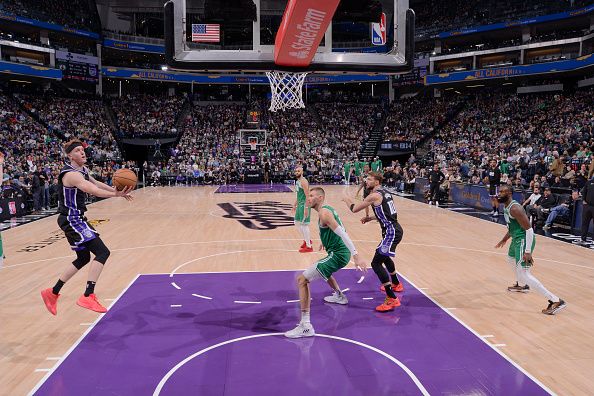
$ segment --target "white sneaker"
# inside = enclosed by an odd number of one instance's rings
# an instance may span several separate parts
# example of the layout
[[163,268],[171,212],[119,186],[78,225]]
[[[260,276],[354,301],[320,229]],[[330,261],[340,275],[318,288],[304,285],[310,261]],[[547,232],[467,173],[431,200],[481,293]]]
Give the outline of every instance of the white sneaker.
[[296,338],[311,337],[315,336],[315,332],[313,326],[309,323],[299,323],[295,329],[288,331],[284,333],[285,337],[290,338]]
[[343,294],[339,294],[335,291],[332,295],[324,297],[324,301],[329,302],[327,303],[332,303],[344,305],[348,303],[348,301],[347,297]]
[[439,207],[439,203],[440,202],[436,201],[435,206],[438,207]]

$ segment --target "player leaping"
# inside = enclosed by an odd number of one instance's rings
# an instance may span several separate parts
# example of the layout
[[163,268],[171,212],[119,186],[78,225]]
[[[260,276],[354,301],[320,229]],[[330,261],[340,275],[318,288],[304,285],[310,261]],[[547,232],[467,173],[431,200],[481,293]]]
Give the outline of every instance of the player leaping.
[[[65,268],[54,287],[42,290],[41,295],[47,309],[52,315],[57,315],[57,303],[61,289],[76,273],[90,262],[90,267],[85,292],[77,301],[77,305],[96,312],[103,313],[108,310],[97,300],[94,290],[96,283],[110,254],[109,250],[100,238],[98,233],[88,222],[85,216],[86,208],[86,195],[88,194],[103,198],[116,197],[121,197],[129,201],[133,199],[130,193],[134,187],[126,187],[121,191],[94,179],[85,165],[87,160],[83,144],[80,140],[74,139],[64,144],[64,151],[70,161],[62,170],[58,177],[58,184],[59,204],[57,221],[72,249],[76,254],[76,259]],[[91,263],[92,252],[95,256]]]

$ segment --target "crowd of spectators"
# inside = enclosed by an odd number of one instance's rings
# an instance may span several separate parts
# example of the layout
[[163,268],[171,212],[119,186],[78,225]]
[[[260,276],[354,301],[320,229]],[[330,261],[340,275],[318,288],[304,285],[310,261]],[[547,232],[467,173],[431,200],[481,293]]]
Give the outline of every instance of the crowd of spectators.
[[111,161],[121,159],[121,154],[113,134],[113,130],[104,114],[104,106],[102,101],[96,98],[90,99],[78,99],[64,98],[51,95],[40,96],[18,95],[25,107],[39,116],[40,120],[46,123],[50,131],[69,139],[76,137],[85,141],[88,146],[87,152],[90,158],[97,162]]
[[239,161],[239,139],[236,131],[244,127],[247,111],[246,105],[229,104],[219,105],[193,106],[190,113],[183,122],[181,139],[176,147],[172,149],[169,158],[164,162],[149,165],[148,172],[153,184],[166,182],[185,183],[189,180],[195,180],[207,184],[222,184],[233,181],[239,181],[239,169],[241,165]]
[[179,132],[175,126],[178,119],[179,112],[182,108],[186,98],[182,96],[173,96],[154,94],[129,94],[112,100],[111,105],[117,118],[118,126],[119,130],[124,137],[153,137],[174,136]]
[[416,14],[415,24],[417,37],[430,37],[441,32],[501,22],[513,21],[524,18],[557,13],[583,7],[592,3],[588,0],[539,0],[527,2],[508,0],[494,2],[490,1],[438,0],[413,0],[410,5]]
[[389,141],[410,141],[416,144],[425,138],[432,135],[436,127],[446,121],[456,110],[460,104],[459,99],[455,97],[442,98],[420,97],[415,97],[394,101],[389,107],[388,114],[384,128],[384,140]]
[[97,32],[101,32],[101,26],[95,3],[95,1],[83,0],[72,0],[68,1],[58,0],[3,0],[0,4],[0,11],[47,22],[67,27]]
[[[183,126],[183,133],[178,145],[173,149],[167,162],[150,166],[151,179],[164,178],[185,183],[190,179],[204,184],[242,182],[246,170],[252,163],[252,156],[257,166],[265,165],[271,181],[281,182],[288,179],[297,163],[302,164],[308,173],[317,181],[341,181],[344,161],[355,159],[362,145],[382,113],[382,106],[350,103],[321,103],[313,105],[313,109],[296,109],[273,113],[268,112],[263,101],[253,101],[250,105],[226,104],[193,107]],[[254,154],[249,147],[240,145],[238,130],[247,127],[245,123],[247,111],[258,107],[262,113],[260,126],[268,131],[266,145],[258,146]]]
[[[150,183],[203,184],[241,183],[250,165],[266,169],[270,181],[283,182],[289,179],[296,164],[302,164],[313,182],[343,182],[343,168],[346,161],[354,161],[371,132],[385,117],[384,140],[409,141],[419,145],[429,138],[430,156],[419,161],[412,155],[405,164],[394,162],[385,167],[387,184],[404,191],[413,192],[416,178],[426,175],[426,165],[437,163],[446,176],[445,189],[452,181],[486,185],[485,174],[489,158],[495,158],[499,161],[503,182],[528,191],[540,188],[579,190],[594,171],[594,88],[572,92],[520,95],[494,91],[481,91],[474,95],[437,98],[422,97],[398,100],[390,105],[329,102],[312,104],[308,108],[272,113],[266,109],[267,101],[263,99],[247,103],[195,104],[181,122],[180,140],[160,162],[147,165],[146,175]],[[36,210],[49,205],[53,194],[45,194],[54,184],[64,161],[60,143],[73,136],[84,139],[95,177],[109,183],[114,171],[121,166],[117,144],[104,112],[104,103],[95,98],[81,99],[64,98],[54,95],[4,94],[0,94],[0,146],[6,155],[4,185],[19,188],[32,196]],[[185,97],[129,96],[114,102],[120,125],[134,125],[132,131],[150,131],[153,124],[172,129]],[[237,130],[247,128],[247,111],[260,109],[260,127],[268,131],[266,145],[258,146],[256,152],[241,144]]]
[[[0,97],[0,148],[5,155],[4,175],[2,175],[2,197],[10,197],[16,195],[21,196],[26,203],[27,209],[35,212],[57,206],[57,176],[64,165],[65,157],[62,151],[62,145],[68,137],[75,136],[83,138],[89,160],[88,165],[94,177],[110,184],[114,172],[125,164],[116,157],[118,152],[110,132],[101,119],[100,102],[96,101],[75,100],[52,97],[17,96],[1,92]],[[97,128],[92,127],[93,122],[97,123]],[[69,116],[71,120],[64,119]]]
[[503,94],[499,93],[489,94],[485,93],[467,98],[465,108],[436,134],[431,143],[432,162],[436,163],[448,174],[473,184],[485,184],[485,171],[490,158],[496,158],[501,164],[502,182],[512,184],[519,189],[533,190],[534,186],[573,189],[580,189],[594,170],[592,151],[594,147],[594,88],[563,94],[553,93],[529,95]]

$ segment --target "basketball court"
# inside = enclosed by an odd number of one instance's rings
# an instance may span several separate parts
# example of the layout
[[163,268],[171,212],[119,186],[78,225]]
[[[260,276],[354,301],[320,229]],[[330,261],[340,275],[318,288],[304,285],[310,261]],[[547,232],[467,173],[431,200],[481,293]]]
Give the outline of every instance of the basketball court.
[[[168,187],[137,190],[134,203],[113,199],[90,205],[88,215],[113,253],[97,286],[97,296],[111,308],[106,315],[98,315],[74,305],[87,277],[78,275],[64,287],[55,318],[46,311],[38,291],[54,282],[65,264],[74,258],[65,239],[36,249],[26,249],[59,229],[53,216],[4,232],[7,259],[1,273],[0,310],[3,325],[1,374],[6,394],[71,395],[94,389],[92,394],[179,394],[192,388],[195,394],[273,394],[282,391],[291,394],[499,394],[586,394],[594,385],[590,377],[594,351],[591,331],[593,254],[588,250],[540,236],[537,241],[535,272],[544,283],[567,301],[570,307],[554,317],[540,314],[547,302],[535,293],[513,294],[504,290],[513,280],[503,251],[492,248],[505,232],[504,226],[402,198],[395,198],[405,235],[397,251],[396,267],[404,279],[401,308],[381,315],[373,309],[383,297],[374,273],[343,269],[336,276],[350,303],[343,307],[322,302],[329,289],[323,282],[312,285],[312,321],[319,335],[311,339],[286,340],[281,334],[295,325],[299,317],[295,277],[322,255],[318,253],[298,254],[301,241],[290,212],[294,193],[215,193],[217,187]],[[354,194],[356,187],[326,186],[328,203],[336,208],[359,251],[369,262],[381,234],[377,223],[362,225],[340,200],[345,191]],[[318,236],[312,221],[312,236]]]
[[[6,259],[0,273],[0,377],[5,395],[173,395],[188,394],[211,395],[404,395],[451,394],[496,395],[591,394],[594,387],[594,318],[594,252],[548,238],[537,237],[534,271],[544,284],[568,303],[568,308],[555,317],[541,314],[547,302],[535,293],[517,294],[505,291],[515,280],[506,258],[507,250],[493,248],[507,230],[501,225],[402,198],[394,197],[404,237],[397,250],[396,267],[403,280],[402,305],[391,312],[379,313],[373,309],[384,298],[373,270],[363,274],[351,268],[338,271],[337,278],[350,303],[344,306],[323,303],[330,290],[323,282],[313,283],[311,318],[318,334],[308,339],[287,339],[282,334],[295,326],[300,316],[295,278],[324,254],[320,252],[298,253],[301,237],[293,222],[294,191],[282,184],[193,187],[148,187],[134,192],[134,202],[111,198],[91,205],[86,215],[112,252],[95,291],[110,310],[101,316],[75,305],[87,279],[80,273],[63,287],[56,317],[48,313],[38,292],[52,285],[74,256],[53,215],[3,232]],[[165,5],[165,54],[170,70],[203,73],[268,73],[272,91],[271,111],[304,107],[302,90],[328,73],[400,74],[411,70],[414,50],[414,15],[406,0],[394,0],[382,17],[384,30],[393,28],[392,41],[384,53],[337,52],[330,26],[339,1],[289,0],[273,45],[260,41],[259,8],[250,49],[213,50],[190,43],[192,28],[186,17],[186,1],[172,0]],[[326,186],[326,202],[337,210],[359,252],[369,264],[381,235],[378,223],[364,224],[340,202],[344,194],[355,195],[356,186]],[[256,113],[252,130],[238,130],[239,156],[248,161],[247,173],[259,171],[258,146],[266,145],[267,131],[257,129],[259,121]],[[310,226],[316,249],[319,244],[316,213]]]

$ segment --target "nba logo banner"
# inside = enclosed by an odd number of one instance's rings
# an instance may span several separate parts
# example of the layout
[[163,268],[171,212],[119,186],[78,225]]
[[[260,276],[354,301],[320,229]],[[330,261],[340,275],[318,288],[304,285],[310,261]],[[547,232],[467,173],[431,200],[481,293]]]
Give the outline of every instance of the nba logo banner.
[[381,19],[379,23],[372,23],[372,44],[377,46],[386,44],[386,14],[382,13]]

